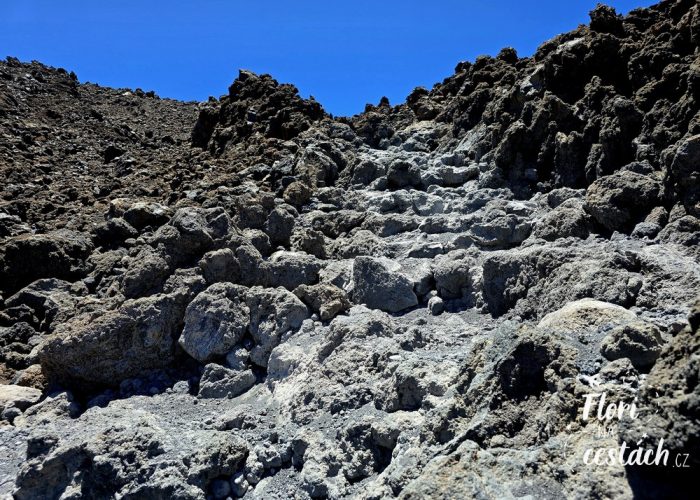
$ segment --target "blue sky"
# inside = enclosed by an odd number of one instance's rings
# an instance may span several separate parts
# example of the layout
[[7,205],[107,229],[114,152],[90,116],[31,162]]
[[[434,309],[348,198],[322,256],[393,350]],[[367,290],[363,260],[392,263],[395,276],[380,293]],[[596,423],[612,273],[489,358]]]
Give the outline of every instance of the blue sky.
[[[514,46],[520,55],[531,55],[539,44],[554,35],[572,29],[588,20],[588,11],[595,6],[597,0],[493,0],[373,1],[207,0],[191,1],[169,0],[0,0],[0,57],[11,55],[25,61],[34,60],[75,71],[82,82],[88,81],[107,86],[152,89],[162,96],[188,100],[201,100],[226,93],[239,68],[272,74],[278,81],[294,83],[304,96],[313,95],[328,111],[338,116],[361,112],[367,102],[376,103],[384,94],[396,105],[417,85],[429,87],[451,74],[457,62],[485,54],[495,55],[502,46]],[[643,0],[608,0],[622,14],[634,8],[655,3]]]

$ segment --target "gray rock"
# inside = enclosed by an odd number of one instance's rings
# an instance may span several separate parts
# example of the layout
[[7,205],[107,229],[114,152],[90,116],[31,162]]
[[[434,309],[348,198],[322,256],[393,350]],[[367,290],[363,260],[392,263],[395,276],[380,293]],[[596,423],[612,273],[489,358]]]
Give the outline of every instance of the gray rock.
[[284,193],[284,200],[288,203],[295,206],[301,206],[307,203],[310,199],[313,193],[310,187],[304,183],[296,181],[288,185]]
[[[700,179],[700,169],[698,166],[700,163],[700,133],[686,138],[681,142],[677,150],[670,167],[670,176],[678,185],[680,196],[686,206],[693,207],[697,210],[698,202],[700,202],[700,190],[698,190],[698,186]],[[693,213],[697,216],[700,215],[697,211]]]
[[124,295],[128,298],[135,298],[156,290],[161,287],[171,272],[168,261],[158,252],[149,246],[145,246],[131,261],[129,266],[123,276],[121,284]]
[[292,208],[288,207],[291,210],[286,210],[283,208],[277,208],[271,211],[266,222],[265,231],[270,238],[270,241],[274,244],[288,245],[289,241],[294,229],[296,219],[294,214],[291,212]]
[[258,366],[266,367],[271,351],[280,341],[283,335],[297,330],[309,315],[308,308],[295,295],[281,287],[273,289],[268,288],[252,287],[246,295],[246,303],[250,311],[250,323],[248,331],[255,342],[255,346],[250,353],[250,360]]
[[192,498],[204,500],[208,484],[222,476],[230,476],[243,466],[247,452],[246,442],[230,433],[194,428],[184,423],[205,418],[194,410],[190,395],[171,395],[172,402],[157,396],[153,398],[139,397],[113,402],[106,408],[94,407],[77,419],[55,415],[45,415],[46,421],[29,439],[30,456],[19,470],[13,494],[18,499],[43,498],[55,498],[80,492],[81,496],[98,497],[105,495],[144,498]]
[[113,245],[121,243],[130,238],[134,238],[138,236],[138,231],[122,218],[113,218],[99,225],[95,228],[95,234],[99,244],[107,246]]
[[294,290],[294,294],[315,312],[319,314],[321,320],[326,321],[333,319],[336,315],[349,309],[350,307],[350,302],[346,294],[342,289],[330,284],[318,284],[313,286],[307,285],[301,285]]
[[191,356],[201,362],[210,361],[213,357],[225,355],[242,339],[247,330],[250,320],[250,310],[246,304],[247,288],[227,283],[219,283],[211,286],[199,295],[188,305],[184,319],[185,323],[179,341],[180,346]]
[[241,272],[240,265],[233,251],[228,248],[224,248],[206,253],[198,264],[201,269],[205,279],[208,283],[225,282],[238,282],[240,278]]
[[629,358],[635,368],[641,371],[648,371],[659,357],[664,343],[659,328],[649,322],[634,322],[614,328],[606,337],[601,344],[601,353],[610,361],[622,358]]
[[266,279],[265,284],[270,287],[283,287],[291,291],[301,285],[308,285],[316,283],[322,266],[321,262],[313,256],[299,252],[293,252],[281,251],[273,254],[265,264],[264,269],[266,273]]
[[20,410],[23,410],[36,403],[40,400],[42,393],[40,390],[34,388],[15,385],[0,385],[0,408],[5,409],[10,407],[14,407]]
[[44,371],[49,377],[70,384],[98,384],[111,385],[154,369],[167,367],[175,360],[175,340],[182,324],[187,297],[180,294],[166,295],[162,294],[128,301],[116,310],[100,311],[97,315],[89,313],[77,316],[56,329],[55,333],[46,338],[38,351],[38,357]]
[[444,310],[444,304],[443,300],[439,297],[431,297],[428,302],[428,309],[430,313],[435,316],[440,315]]
[[322,232],[307,228],[302,228],[294,232],[291,238],[291,246],[294,251],[301,251],[315,256],[322,259],[326,258],[327,254],[325,246],[326,244],[325,238]]
[[358,257],[354,259],[353,270],[353,278],[354,284],[353,299],[356,303],[365,304],[370,308],[391,312],[396,312],[418,305],[418,300],[413,290],[413,282],[405,276],[397,273],[398,267],[387,260],[368,257]]
[[471,259],[465,256],[463,252],[455,251],[439,257],[434,260],[433,267],[433,274],[435,281],[435,286],[438,293],[443,299],[454,299],[464,297],[469,293],[472,282],[470,268],[473,263]]
[[583,209],[583,203],[576,199],[564,201],[556,208],[544,216],[542,220],[537,223],[532,233],[533,237],[540,238],[550,241],[560,238],[574,237],[584,239],[588,237],[589,233],[589,217]]
[[651,209],[658,204],[658,198],[661,186],[659,182],[650,177],[627,171],[623,171],[603,177],[590,184],[586,194],[585,208],[595,219],[599,223],[610,231],[631,231],[635,223],[644,218]]
[[86,260],[94,248],[89,235],[67,230],[60,230],[45,234],[22,235],[14,238],[7,238],[0,245],[0,292],[11,294],[38,279],[47,278],[57,278],[71,281],[84,277],[89,270]]
[[256,383],[256,377],[250,370],[240,371],[232,370],[221,365],[212,363],[205,366],[200,382],[200,386],[198,394],[199,398],[234,398],[242,394],[251,388]]
[[137,229],[142,229],[148,226],[157,227],[167,222],[170,217],[171,212],[168,208],[153,202],[136,202],[127,207],[123,214],[124,220]]
[[515,214],[509,213],[500,213],[494,210],[486,212],[481,220],[477,221],[471,225],[469,233],[473,241],[479,245],[484,247],[495,248],[508,248],[522,242],[530,235],[532,224],[525,219]]

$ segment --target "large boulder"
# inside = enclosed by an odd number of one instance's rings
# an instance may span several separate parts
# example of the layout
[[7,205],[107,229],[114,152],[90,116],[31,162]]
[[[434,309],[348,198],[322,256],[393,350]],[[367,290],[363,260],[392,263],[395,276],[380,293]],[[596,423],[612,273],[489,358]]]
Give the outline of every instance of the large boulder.
[[302,323],[310,315],[307,307],[292,293],[282,287],[270,288],[252,287],[246,297],[246,303],[250,311],[250,319],[249,332],[255,343],[255,347],[250,351],[250,360],[259,367],[266,367],[272,349],[279,344],[283,335],[298,330]]
[[353,278],[354,282],[353,299],[356,303],[363,304],[372,309],[378,309],[389,312],[396,312],[418,305],[418,300],[413,288],[413,283],[409,278],[397,272],[401,266],[389,260],[364,256],[355,258],[353,266]]
[[247,288],[227,283],[216,283],[198,295],[188,306],[185,315],[185,324],[179,340],[180,346],[191,356],[201,362],[205,362],[217,356],[222,356],[226,354],[241,340],[249,325],[250,311],[245,302]]
[[610,231],[630,232],[635,224],[645,217],[653,207],[658,205],[661,184],[652,177],[628,171],[620,171],[613,174],[599,178],[590,185],[586,193],[585,208],[594,218],[597,222]]
[[53,335],[49,336],[40,347],[38,353],[39,360],[48,378],[72,385],[115,385],[124,379],[141,375],[155,369],[167,367],[174,361],[176,353],[176,338],[182,323],[187,297],[180,293],[163,294],[127,301],[119,309],[83,314],[58,327]]

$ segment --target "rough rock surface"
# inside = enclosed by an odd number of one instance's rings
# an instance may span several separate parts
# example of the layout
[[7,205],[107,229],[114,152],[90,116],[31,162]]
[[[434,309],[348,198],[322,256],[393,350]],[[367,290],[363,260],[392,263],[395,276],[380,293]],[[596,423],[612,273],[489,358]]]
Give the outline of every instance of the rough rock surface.
[[[614,498],[689,497],[687,486],[700,466],[698,343],[700,274],[700,7],[693,0],[668,0],[622,17],[603,5],[591,11],[591,23],[543,43],[532,57],[520,59],[512,48],[457,65],[455,73],[431,89],[417,88],[397,107],[384,100],[353,117],[335,118],[272,77],[242,70],[226,95],[205,103],[180,103],[146,92],[81,84],[73,73],[10,58],[0,64],[0,430],[0,497],[31,498]],[[687,453],[686,467],[585,463],[586,450],[624,445],[668,449],[671,463]],[[601,429],[595,418],[584,419],[585,398],[605,394],[607,404],[636,403],[645,418],[614,418]]]

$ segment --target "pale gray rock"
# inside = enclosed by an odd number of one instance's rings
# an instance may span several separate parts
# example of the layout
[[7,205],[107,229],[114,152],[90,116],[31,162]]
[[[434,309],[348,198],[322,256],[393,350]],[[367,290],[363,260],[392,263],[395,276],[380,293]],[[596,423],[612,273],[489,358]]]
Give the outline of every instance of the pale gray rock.
[[242,394],[251,388],[256,383],[256,376],[249,370],[240,371],[230,369],[218,364],[212,363],[205,366],[200,382],[200,386],[198,394],[199,398],[234,398]]
[[309,315],[307,307],[292,293],[282,287],[274,288],[267,288],[253,287],[246,293],[246,303],[250,311],[250,322],[248,330],[256,346],[250,351],[250,360],[258,366],[266,367],[271,351],[281,340],[283,335],[295,332]]
[[14,407],[20,410],[24,410],[39,401],[42,395],[41,391],[34,388],[15,385],[8,385],[0,384],[0,408],[4,410],[10,407]]
[[184,320],[184,326],[179,341],[180,346],[191,356],[201,362],[205,362],[215,357],[227,354],[243,337],[247,330],[250,320],[250,311],[246,303],[247,288],[227,283],[219,283],[211,286],[195,298],[187,307]]
[[428,302],[428,309],[430,313],[435,316],[440,315],[444,310],[444,304],[443,300],[439,297],[431,297]]
[[352,299],[357,303],[366,305],[370,308],[391,312],[397,312],[418,304],[418,300],[413,290],[413,282],[402,274],[398,273],[399,266],[385,259],[379,259],[371,257],[356,257],[353,266],[353,278],[354,286]]

